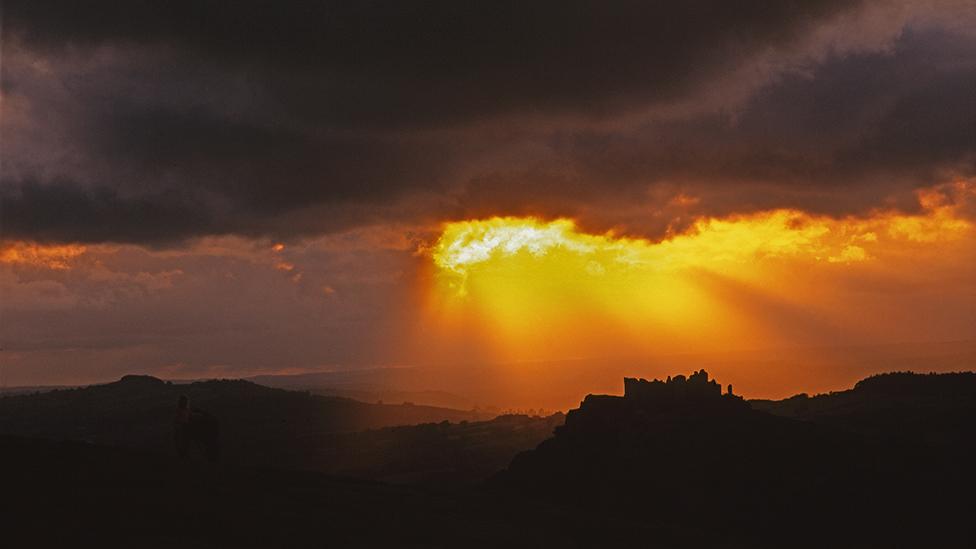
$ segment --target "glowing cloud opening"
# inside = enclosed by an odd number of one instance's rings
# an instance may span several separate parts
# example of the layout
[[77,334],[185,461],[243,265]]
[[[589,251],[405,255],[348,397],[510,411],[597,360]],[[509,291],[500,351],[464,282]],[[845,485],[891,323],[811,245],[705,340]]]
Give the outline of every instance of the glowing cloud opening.
[[[601,262],[587,262],[586,271],[593,274],[606,272],[606,260],[620,265],[637,266],[657,270],[672,270],[684,268],[719,268],[726,264],[752,263],[766,258],[801,257],[817,262],[850,263],[870,260],[869,248],[886,246],[899,242],[935,242],[959,238],[972,228],[972,223],[956,215],[956,208],[941,191],[928,190],[918,193],[924,213],[915,216],[882,211],[865,218],[836,218],[812,215],[798,210],[780,209],[724,218],[700,218],[687,232],[656,243],[647,240],[615,237],[613,233],[597,235],[580,232],[573,220],[564,218],[547,221],[532,217],[501,217],[447,223],[432,252],[434,263],[443,270],[464,276],[481,265],[526,253],[540,259],[557,250],[591,257]],[[972,186],[961,183],[954,187],[963,200],[975,192]]]
[[961,215],[961,208],[976,192],[971,184],[962,183],[919,192],[920,214],[879,211],[865,217],[833,218],[788,208],[720,218],[706,217],[697,220],[689,230],[660,242],[581,232],[572,219],[545,220],[533,217],[497,217],[448,223],[430,253],[437,270],[435,297],[444,320],[453,325],[481,324],[512,359],[550,358],[552,352],[595,355],[626,344],[657,348],[683,342],[687,348],[703,345],[718,347],[732,342],[744,345],[774,342],[775,321],[750,312],[731,292],[746,292],[812,317],[838,313],[848,305],[830,292],[838,292],[828,280],[839,281],[856,273],[898,272],[894,264],[928,247],[960,241],[972,235],[973,224]]

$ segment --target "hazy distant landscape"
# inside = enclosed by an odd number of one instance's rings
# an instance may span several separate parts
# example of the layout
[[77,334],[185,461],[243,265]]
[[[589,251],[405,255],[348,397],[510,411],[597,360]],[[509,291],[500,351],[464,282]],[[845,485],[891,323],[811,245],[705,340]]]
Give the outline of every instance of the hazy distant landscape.
[[[619,390],[621,377],[638,374],[645,377],[664,377],[691,364],[705,368],[719,378],[735,379],[737,390],[751,398],[785,398],[801,393],[816,394],[842,390],[875,373],[914,370],[945,372],[970,370],[976,361],[976,340],[877,345],[802,347],[731,352],[665,355],[641,358],[589,358],[536,361],[511,364],[479,364],[350,369],[308,373],[251,376],[244,379],[268,387],[308,392],[319,395],[344,397],[368,403],[413,404],[464,410],[478,409],[487,415],[527,411],[551,413],[573,407],[588,393],[612,393]],[[25,387],[9,386],[0,390],[4,394],[44,391],[60,387]],[[173,383],[186,384],[194,380],[176,378]]]
[[[41,493],[57,492],[62,504],[45,507],[44,516],[69,526],[59,533],[36,531],[37,539],[56,540],[58,535],[164,544],[170,534],[195,539],[204,544],[255,546],[289,544],[314,546],[320,534],[353,546],[403,542],[416,535],[418,545],[446,547],[459,543],[489,547],[501,542],[518,546],[586,546],[596,540],[657,540],[664,547],[695,547],[720,541],[728,547],[776,546],[788,538],[792,546],[858,547],[930,541],[957,547],[976,534],[961,504],[976,487],[974,421],[976,417],[976,374],[892,374],[872,376],[844,391],[778,400],[745,400],[700,377],[687,380],[689,389],[658,381],[656,387],[678,387],[659,395],[589,396],[567,415],[486,417],[473,412],[414,405],[380,405],[264,387],[245,381],[205,381],[176,385],[145,376],[130,376],[106,385],[0,397],[0,443],[7,468],[18,472],[6,482],[5,515],[18,517],[16,533],[29,535],[32,509],[42,505]],[[173,453],[171,423],[176,397],[182,393],[220,418],[222,458],[216,469],[199,452],[182,461]],[[251,534],[243,538],[233,525],[238,517],[256,515]],[[354,525],[376,520],[383,527],[364,532]],[[90,515],[112,512],[111,527]],[[793,535],[816,525],[816,533],[797,540]],[[80,501],[97,501],[100,510],[78,507]],[[198,517],[173,527],[186,513]],[[700,385],[709,390],[700,396],[690,390]],[[80,526],[90,520],[102,524],[92,529]],[[893,523],[892,517],[914,517]]]
[[270,386],[349,396],[371,401],[386,395],[386,402],[410,400],[416,403],[462,408],[477,406],[498,410],[537,409],[564,411],[576,405],[586,394],[595,392],[612,393],[619,391],[621,378],[637,373],[648,378],[663,377],[686,368],[689,363],[705,368],[718,378],[733,379],[739,392],[753,398],[781,399],[800,393],[816,394],[844,390],[864,378],[880,372],[918,370],[945,372],[970,370],[976,362],[976,340],[878,345],[802,347],[731,352],[664,355],[641,358],[584,358],[573,360],[544,360],[512,364],[458,365],[379,369],[299,375],[259,376],[251,380]]

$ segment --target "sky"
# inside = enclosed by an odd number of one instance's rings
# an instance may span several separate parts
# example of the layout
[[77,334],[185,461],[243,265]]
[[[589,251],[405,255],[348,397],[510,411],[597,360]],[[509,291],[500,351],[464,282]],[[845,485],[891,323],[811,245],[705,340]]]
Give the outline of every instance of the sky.
[[[523,364],[548,364],[545,376],[559,376],[569,361],[586,365],[586,380],[601,373],[601,362],[633,360],[640,372],[674,361],[654,357],[972,341],[976,328],[976,7],[969,1],[624,2],[535,1],[93,2],[3,2],[0,54],[0,340],[5,385],[93,383],[136,371],[173,379],[389,367],[498,365],[497,375],[516,376]],[[827,390],[856,379],[840,362],[794,360],[774,385],[763,381],[767,361],[721,367],[725,377],[760,396],[785,396],[811,385]]]

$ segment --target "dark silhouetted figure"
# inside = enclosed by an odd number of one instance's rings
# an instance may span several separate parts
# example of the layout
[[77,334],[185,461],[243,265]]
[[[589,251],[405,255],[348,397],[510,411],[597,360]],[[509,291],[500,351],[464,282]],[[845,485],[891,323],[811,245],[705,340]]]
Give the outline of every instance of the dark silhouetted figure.
[[727,389],[727,394],[731,396],[732,394],[733,396],[733,388],[732,384],[728,384]]
[[215,416],[203,410],[190,408],[188,397],[182,394],[179,399],[174,424],[174,441],[178,455],[183,459],[187,456],[191,445],[198,446],[211,464],[218,461],[220,452],[219,437],[219,424]]

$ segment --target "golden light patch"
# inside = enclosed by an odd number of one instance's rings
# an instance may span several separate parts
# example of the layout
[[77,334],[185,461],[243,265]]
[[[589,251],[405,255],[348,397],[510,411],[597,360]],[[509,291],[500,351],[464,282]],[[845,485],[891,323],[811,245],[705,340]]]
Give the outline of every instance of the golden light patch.
[[14,265],[35,267],[56,270],[66,270],[71,268],[72,261],[86,252],[86,247],[81,245],[43,245],[30,242],[17,241],[0,244],[0,263]]
[[[869,248],[905,242],[933,242],[958,238],[972,229],[972,222],[956,216],[954,207],[936,196],[921,192],[920,201],[925,211],[917,215],[880,213],[864,218],[835,218],[811,215],[798,210],[782,209],[724,218],[704,218],[697,220],[689,231],[660,242],[616,237],[611,233],[597,235],[580,232],[571,219],[542,220],[532,217],[503,217],[447,223],[431,254],[435,264],[446,272],[464,276],[475,270],[498,268],[498,262],[518,262],[520,257],[531,258],[538,262],[566,261],[568,256],[587,258],[582,273],[607,273],[608,269],[640,269],[658,271],[694,268],[729,269],[735,265],[752,264],[770,258],[795,257],[817,262],[844,263],[864,261],[870,258]],[[559,265],[560,271],[572,265]]]
[[[744,312],[743,303],[763,301],[771,307],[798,307],[815,313],[833,298],[815,273],[823,271],[827,277],[845,276],[847,269],[880,264],[893,255],[905,258],[921,247],[958,240],[973,234],[973,224],[959,215],[960,201],[973,194],[973,186],[955,187],[956,202],[940,191],[920,193],[921,213],[876,212],[870,216],[837,218],[784,209],[721,218],[703,217],[687,231],[659,242],[582,232],[571,219],[546,220],[533,217],[498,217],[447,223],[430,254],[437,271],[434,306],[443,321],[456,326],[478,324],[517,359],[546,355],[546,347],[585,350],[603,342],[628,340],[663,346],[682,338],[691,345],[736,341],[765,341],[758,327],[765,320]],[[752,298],[735,302],[734,293],[751,292]]]

